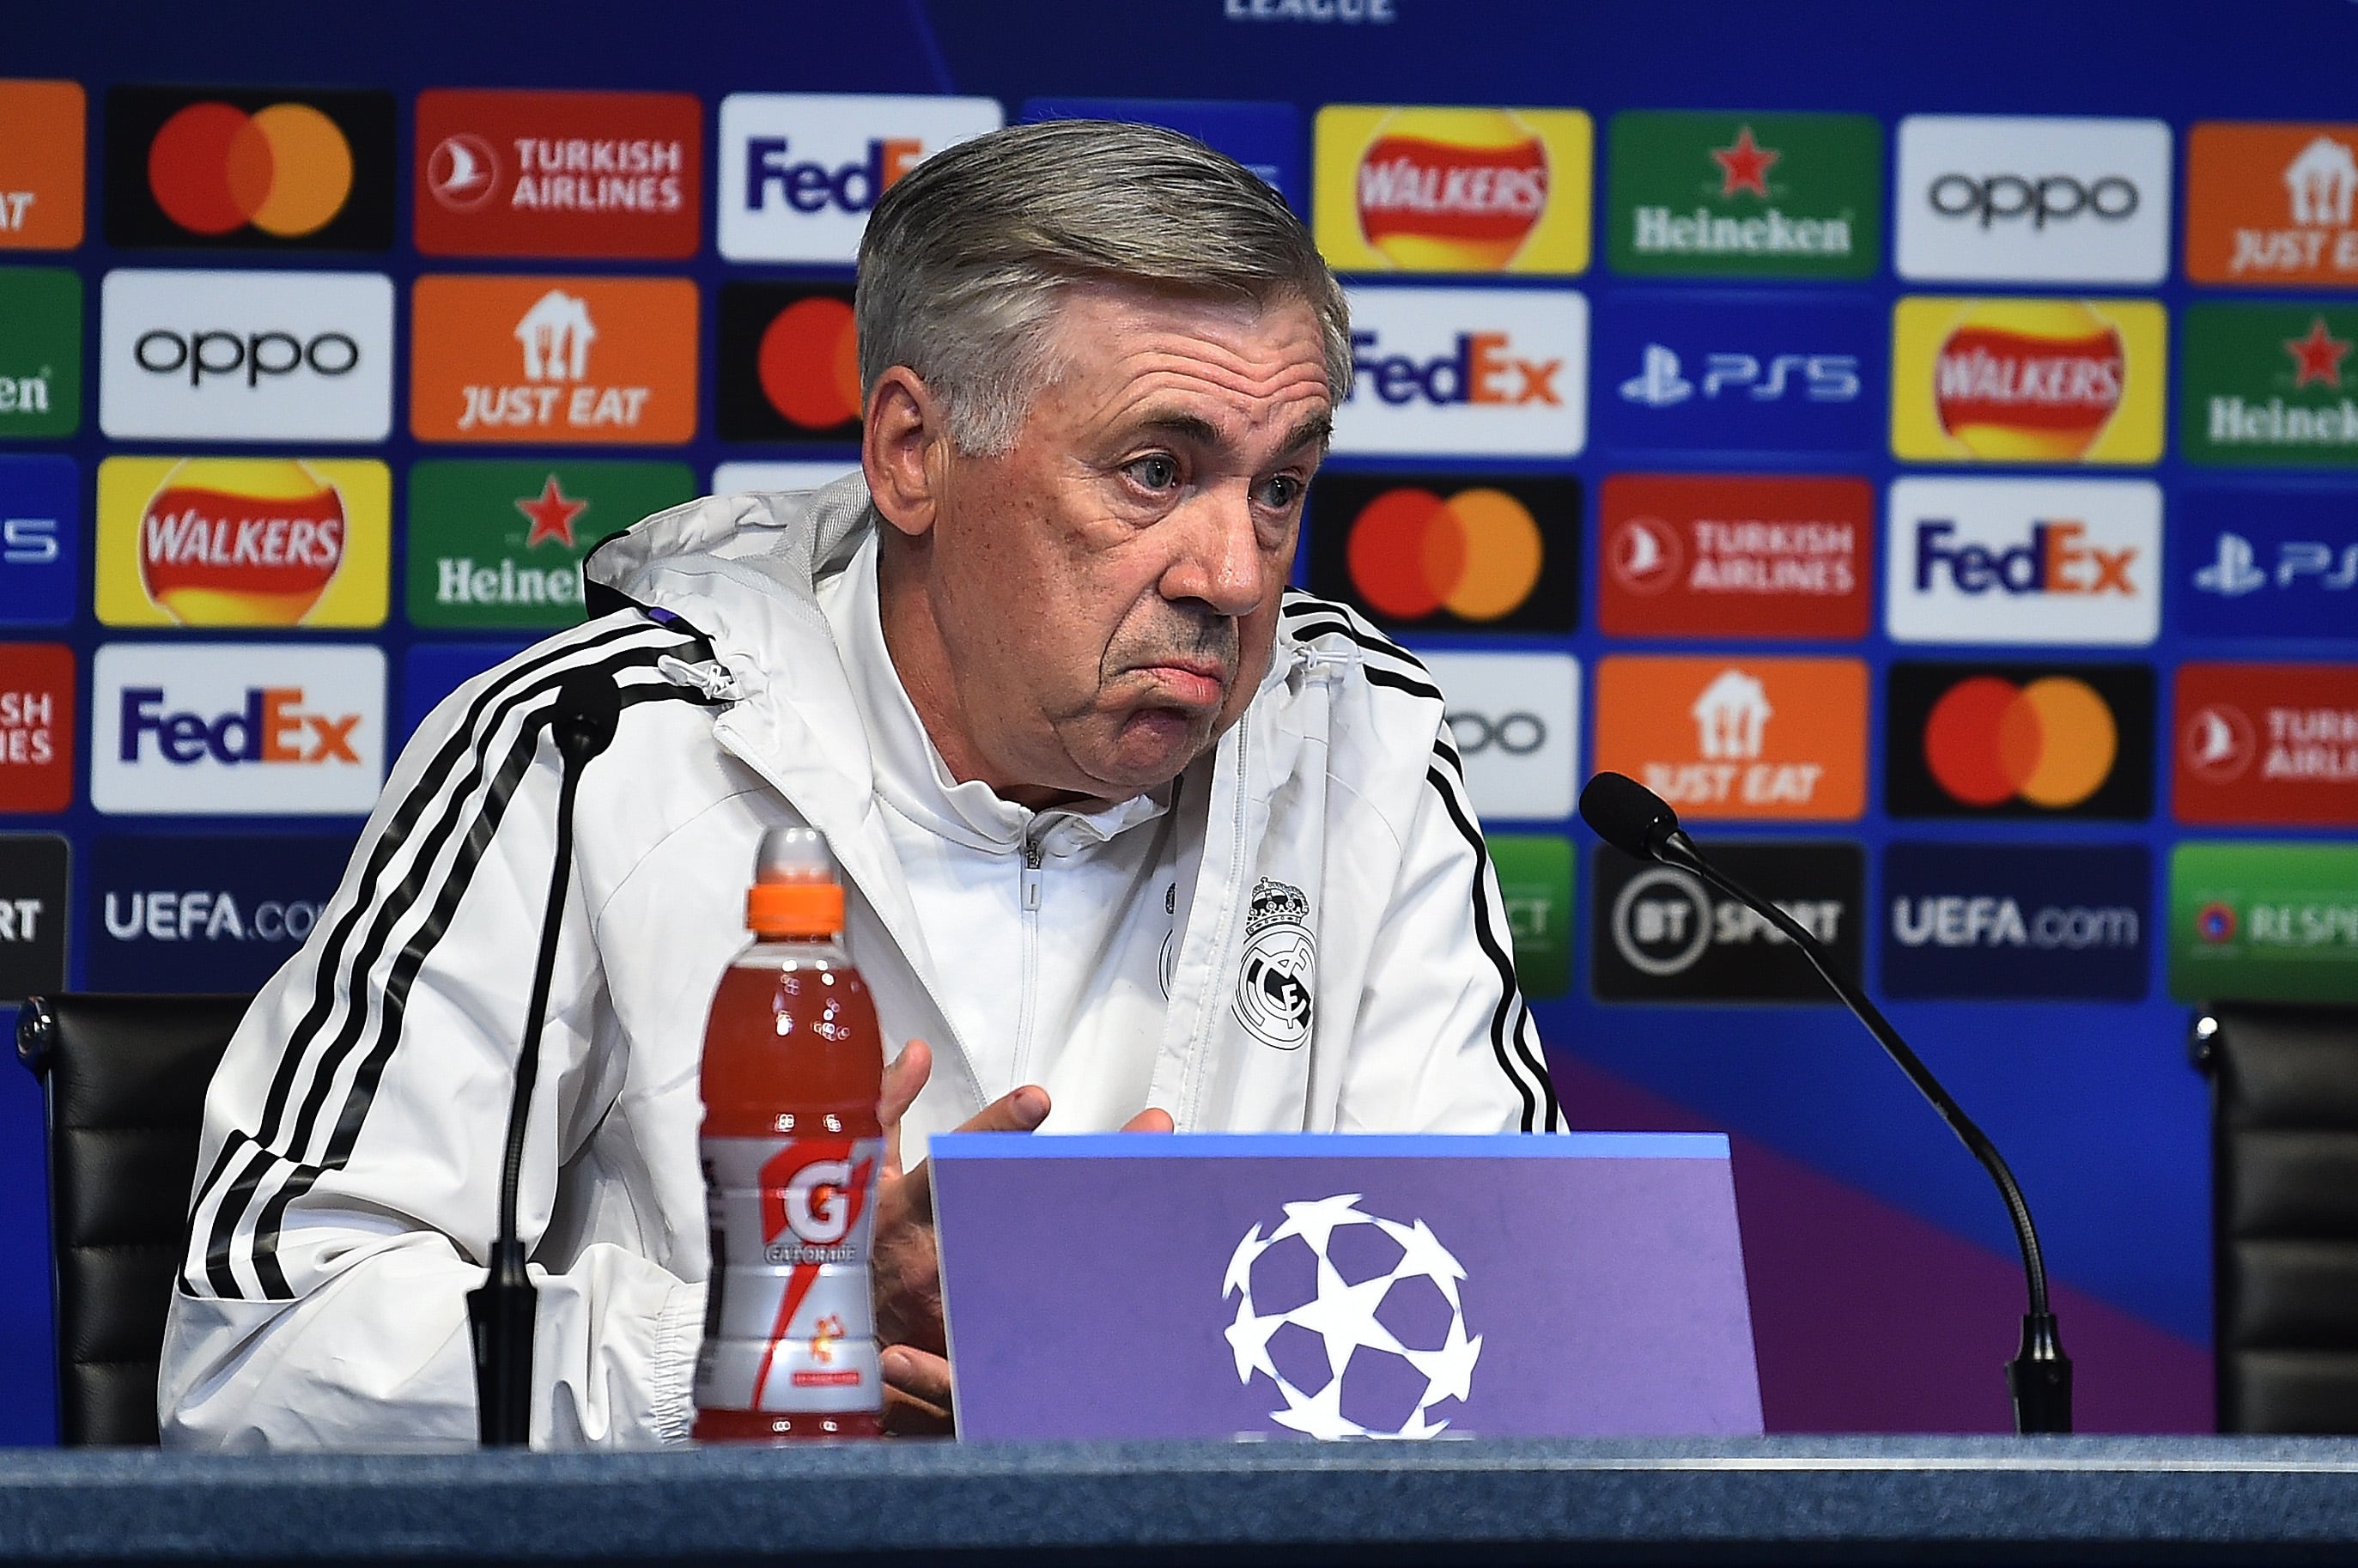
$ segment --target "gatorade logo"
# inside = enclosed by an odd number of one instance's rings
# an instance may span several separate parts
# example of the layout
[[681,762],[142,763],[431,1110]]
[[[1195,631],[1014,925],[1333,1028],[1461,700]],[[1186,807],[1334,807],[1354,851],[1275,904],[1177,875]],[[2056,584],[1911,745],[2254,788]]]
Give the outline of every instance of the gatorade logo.
[[1379,476],[1330,473],[1318,479],[1312,494],[1312,583],[1318,593],[1348,600],[1388,625],[1478,630],[1571,630],[1577,597],[1574,582],[1580,499],[1576,481],[1568,478],[1454,475]]
[[1889,812],[1898,816],[2143,817],[2151,810],[2155,677],[2147,665],[1962,665],[1903,663],[1894,665],[1888,680],[1886,772]]
[[134,245],[216,244],[253,248],[382,250],[392,243],[393,95],[376,92],[117,88],[107,98],[107,236],[114,243]]
[[373,804],[382,779],[384,670],[383,652],[373,646],[212,643],[179,646],[138,643],[101,647],[93,664],[92,798],[101,812],[249,815],[362,813]]
[[1352,291],[1354,382],[1337,412],[1335,451],[1546,457],[1575,455],[1585,442],[1586,301],[1575,292],[1373,288]]
[[1313,223],[1322,250],[1337,269],[1576,274],[1586,267],[1592,123],[1579,111],[1339,105],[1321,110],[1316,122],[1317,201]]
[[795,1264],[861,1261],[865,1249],[850,1242],[873,1186],[875,1158],[873,1142],[844,1139],[795,1139],[786,1142],[760,1169],[762,1234],[768,1262]]
[[847,286],[784,284],[736,280],[723,284],[720,309],[719,434],[727,440],[840,444],[857,440],[862,406],[851,290]]
[[390,476],[384,464],[366,460],[117,458],[100,466],[96,609],[108,625],[371,627],[382,624],[387,609]]
[[1951,461],[2149,463],[2161,454],[2164,359],[2162,308],[2149,301],[1911,299],[1900,300],[1895,318],[1893,448],[1896,456]]

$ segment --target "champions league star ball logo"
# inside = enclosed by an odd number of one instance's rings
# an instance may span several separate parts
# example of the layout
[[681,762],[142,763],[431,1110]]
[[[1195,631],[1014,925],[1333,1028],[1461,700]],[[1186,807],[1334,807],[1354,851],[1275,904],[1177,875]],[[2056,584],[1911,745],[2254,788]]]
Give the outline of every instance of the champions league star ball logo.
[[1438,1404],[1466,1400],[1483,1339],[1467,1336],[1459,1288],[1466,1272],[1422,1220],[1404,1224],[1361,1211],[1357,1193],[1286,1205],[1284,1221],[1264,1238],[1257,1223],[1238,1244],[1227,1269],[1221,1298],[1238,1297],[1234,1321],[1224,1330],[1241,1383],[1267,1378],[1284,1402],[1270,1419],[1314,1438],[1430,1439],[1450,1424],[1432,1413]]
[[1270,879],[1260,879],[1251,895],[1244,951],[1234,1003],[1235,1016],[1254,1037],[1278,1049],[1295,1050],[1308,1038],[1312,1023],[1316,946],[1309,928],[1310,907],[1306,896],[1298,889]]

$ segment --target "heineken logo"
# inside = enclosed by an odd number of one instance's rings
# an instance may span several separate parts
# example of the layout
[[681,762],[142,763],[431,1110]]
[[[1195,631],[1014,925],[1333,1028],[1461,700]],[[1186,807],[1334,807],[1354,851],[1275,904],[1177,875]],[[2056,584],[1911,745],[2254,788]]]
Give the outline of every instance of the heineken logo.
[[2358,467],[2358,366],[2348,358],[2358,339],[2358,308],[2290,305],[2197,304],[2186,312],[2181,446],[2189,460],[2211,464],[2301,467]]
[[430,460],[416,465],[410,482],[407,612],[414,624],[427,628],[543,630],[577,623],[584,617],[580,561],[598,543],[646,516],[693,497],[698,490],[688,469],[676,463],[588,460],[550,464],[513,461]]
[[1875,271],[1882,212],[1881,136],[1871,117],[1834,114],[1725,114],[1631,111],[1617,116],[1613,126],[1610,214],[1616,269],[1639,275],[1865,278]]

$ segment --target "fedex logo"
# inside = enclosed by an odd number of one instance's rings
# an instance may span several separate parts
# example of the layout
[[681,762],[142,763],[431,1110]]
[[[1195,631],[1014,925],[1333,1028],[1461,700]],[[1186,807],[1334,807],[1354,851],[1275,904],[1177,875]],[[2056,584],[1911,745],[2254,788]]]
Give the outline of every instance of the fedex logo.
[[117,643],[101,647],[93,662],[92,799],[102,813],[190,815],[340,815],[367,812],[382,782],[384,762],[384,664],[382,650],[364,645]]
[[1587,308],[1585,297],[1572,290],[1513,291],[1384,287],[1351,290],[1354,382],[1337,408],[1334,451],[1403,455],[1572,456],[1585,446]]
[[1958,591],[1975,596],[1995,588],[2006,594],[2043,593],[2134,596],[2136,590],[2128,575],[2138,552],[2134,546],[2109,548],[2086,543],[2087,526],[2077,521],[2035,522],[2027,542],[1996,552],[1981,544],[1957,544],[1958,526],[1952,519],[1920,521],[1916,527],[1916,589],[1929,592],[1936,574],[1944,571]]
[[2158,487],[2146,481],[1974,479],[1901,479],[1890,488],[1886,561],[1886,627],[1895,642],[2142,646],[2155,641],[2160,620],[2161,496]]
[[352,737],[364,716],[357,712],[333,716],[306,709],[302,687],[248,688],[243,707],[209,718],[197,712],[165,712],[166,690],[151,687],[125,687],[121,694],[120,761],[135,763],[141,760],[146,736],[155,735],[157,753],[167,762],[185,766],[209,756],[223,766],[256,763],[315,764],[331,762],[359,765]]
[[998,101],[989,98],[834,94],[736,93],[724,98],[720,112],[719,250],[730,261],[852,264],[868,213],[884,191],[928,155],[1001,125]]

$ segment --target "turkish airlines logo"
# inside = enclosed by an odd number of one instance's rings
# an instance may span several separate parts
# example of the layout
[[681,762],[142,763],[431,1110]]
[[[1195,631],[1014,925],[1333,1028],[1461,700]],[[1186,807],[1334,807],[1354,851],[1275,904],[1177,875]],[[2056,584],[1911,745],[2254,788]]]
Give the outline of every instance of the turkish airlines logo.
[[473,211],[487,204],[496,191],[500,167],[497,153],[484,138],[469,132],[449,134],[435,145],[428,160],[426,188],[438,204],[452,211]]
[[391,279],[377,274],[118,269],[106,275],[102,296],[100,423],[106,435],[119,438],[382,441],[392,428],[393,297]]
[[1607,478],[1599,501],[1605,574],[1599,599],[1599,623],[1613,636],[1765,636],[1844,638],[1865,634],[1874,534],[1872,489],[1859,480],[1764,475],[1710,476],[1618,474]]
[[2182,729],[2183,760],[2195,774],[2209,783],[2231,783],[2244,775],[2257,752],[2255,733],[2250,719],[2241,707],[2223,702],[2199,706]]
[[1572,291],[1513,291],[1388,287],[1352,291],[1354,383],[1337,412],[1335,448],[1337,452],[1544,456],[1574,456],[1585,443],[1585,379],[1588,320],[1585,298]]
[[432,255],[532,255],[686,258],[698,249],[702,178],[702,108],[695,95],[684,93],[439,90],[421,92],[416,104],[419,159],[415,222],[418,249]]
[[2163,121],[2058,117],[1915,115],[1902,120],[1898,135],[1899,221],[1895,267],[1908,278],[2039,282],[2158,283],[2167,272],[2171,181],[2171,134]]
[[77,675],[74,651],[64,643],[0,643],[0,811],[49,813],[67,810],[73,797]]
[[2358,827],[2358,672],[2341,665],[2194,663],[2180,666],[2177,693],[2178,762],[2175,813],[2183,823]]

